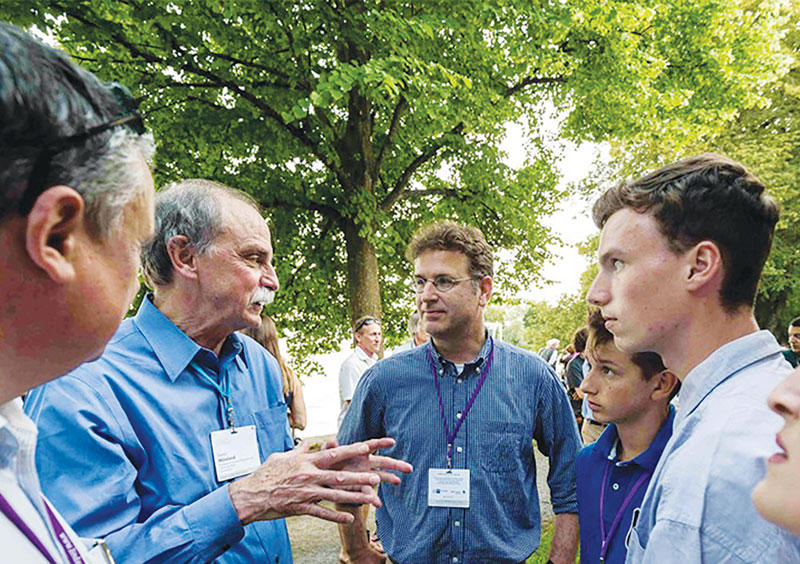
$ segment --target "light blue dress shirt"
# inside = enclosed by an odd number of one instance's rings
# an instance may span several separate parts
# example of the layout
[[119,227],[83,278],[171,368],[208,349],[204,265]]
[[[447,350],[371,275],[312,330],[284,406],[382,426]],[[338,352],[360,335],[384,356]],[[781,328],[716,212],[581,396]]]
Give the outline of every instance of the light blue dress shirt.
[[[400,564],[516,564],[525,560],[539,546],[541,521],[532,439],[549,460],[548,482],[554,513],[577,513],[575,459],[581,444],[571,407],[554,372],[541,357],[495,339],[494,357],[485,381],[454,442],[453,447],[453,468],[470,470],[470,508],[428,507],[428,469],[446,467],[447,444],[428,353],[434,355],[434,366],[439,373],[444,411],[451,431],[480,378],[474,363],[467,363],[460,376],[452,362],[442,360],[431,342],[381,361],[365,372],[357,387],[351,405],[338,433],[342,445],[373,437],[395,437],[396,445],[384,453],[412,463],[415,471],[403,477],[400,486],[381,485],[379,493],[384,505],[376,511],[378,533],[391,559]],[[491,339],[487,339],[477,361],[484,367],[489,353]]]
[[235,333],[226,339],[219,357],[196,344],[170,321],[146,298],[135,317],[124,321],[101,358],[30,392],[25,409],[38,426],[37,464],[44,492],[81,536],[104,537],[117,562],[149,562],[292,563],[291,550],[284,520],[259,522],[243,527],[235,512],[225,483],[217,483],[209,433],[226,428],[225,410],[216,389],[199,375],[193,363],[201,363],[207,371],[228,376],[237,426],[256,425],[261,462],[271,454],[292,449],[278,363],[253,340]]
[[764,476],[766,458],[776,451],[775,438],[782,425],[781,417],[768,410],[766,396],[791,371],[776,340],[769,331],[759,331],[724,345],[698,365],[687,375],[680,392],[680,406],[674,424],[673,436],[666,446],[644,498],[638,523],[631,533],[626,564],[701,564],[745,563],[788,564],[800,562],[800,539],[761,518],[750,499],[753,488]]

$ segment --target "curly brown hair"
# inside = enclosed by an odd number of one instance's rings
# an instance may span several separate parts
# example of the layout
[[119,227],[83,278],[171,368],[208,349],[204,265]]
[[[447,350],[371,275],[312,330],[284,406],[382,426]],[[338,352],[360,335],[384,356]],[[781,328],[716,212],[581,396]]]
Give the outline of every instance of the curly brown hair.
[[414,236],[406,251],[406,258],[412,262],[424,252],[440,250],[461,252],[468,258],[469,266],[469,274],[474,278],[482,278],[486,276],[493,276],[493,253],[482,232],[475,227],[464,225],[451,221],[439,221],[419,230]]

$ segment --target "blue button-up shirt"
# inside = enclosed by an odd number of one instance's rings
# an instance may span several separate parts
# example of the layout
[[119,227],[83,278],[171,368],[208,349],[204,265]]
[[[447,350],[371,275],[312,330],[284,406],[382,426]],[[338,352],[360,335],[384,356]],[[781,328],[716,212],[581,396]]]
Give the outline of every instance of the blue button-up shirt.
[[453,468],[470,470],[470,508],[428,507],[428,469],[446,467],[447,443],[429,358],[432,353],[435,369],[439,374],[444,412],[451,431],[480,378],[477,367],[485,368],[492,341],[488,338],[476,361],[467,364],[460,376],[453,364],[440,357],[431,343],[395,355],[376,364],[361,379],[338,435],[342,445],[373,437],[390,436],[398,441],[386,454],[413,463],[414,473],[403,477],[401,485],[379,487],[383,505],[377,512],[378,534],[393,561],[403,564],[488,564],[519,563],[536,550],[540,540],[540,513],[532,439],[550,461],[548,477],[552,505],[555,513],[576,513],[575,482],[575,457],[581,444],[572,410],[557,377],[540,357],[502,342],[494,340],[494,358],[484,383],[453,444]]
[[680,391],[680,406],[674,422],[673,436],[665,448],[646,493],[638,523],[632,532],[626,561],[630,564],[699,563],[742,563],[787,564],[800,562],[800,540],[779,527],[768,522],[758,514],[751,500],[752,489],[764,476],[766,458],[776,451],[775,438],[782,425],[781,417],[768,410],[766,396],[792,370],[783,358],[777,340],[767,331],[760,331],[740,338],[721,347],[698,365],[687,375]]
[[[672,432],[675,409],[670,406],[669,414],[647,449],[631,460],[619,461],[617,457],[618,436],[616,425],[610,424],[596,441],[585,447],[579,452],[577,459],[577,495],[580,531],[581,562],[595,564],[600,561],[602,540],[600,524],[601,515],[600,497],[605,472],[608,467],[602,511],[602,517],[606,534],[609,538],[605,562],[609,564],[621,564],[625,562],[626,554],[625,540],[632,523],[634,510],[640,507],[651,476]],[[623,503],[642,476],[646,476],[622,512],[617,528],[612,533],[611,528],[619,513]]]
[[197,373],[196,362],[210,372],[229,378],[236,425],[256,425],[261,462],[271,454],[292,448],[277,361],[251,339],[234,333],[224,343],[219,357],[196,344],[170,321],[146,298],[136,316],[123,322],[101,358],[30,392],[25,408],[40,430],[36,460],[44,491],[81,536],[106,537],[111,552],[120,562],[192,562],[249,563],[254,562],[291,563],[292,557],[285,521],[257,522],[243,527],[236,514],[225,483],[217,483],[209,433],[227,428],[225,409],[216,389]]

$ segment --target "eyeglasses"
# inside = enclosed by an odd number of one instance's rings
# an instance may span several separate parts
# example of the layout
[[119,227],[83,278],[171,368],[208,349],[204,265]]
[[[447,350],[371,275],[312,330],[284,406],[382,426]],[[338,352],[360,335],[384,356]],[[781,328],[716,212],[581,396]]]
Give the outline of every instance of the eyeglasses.
[[124,111],[122,115],[106,123],[92,127],[80,133],[57,139],[47,144],[39,153],[33,165],[25,191],[21,198],[18,209],[19,213],[24,216],[30,212],[37,198],[48,188],[46,181],[49,174],[51,161],[54,156],[68,149],[79,145],[92,137],[118,126],[124,125],[138,135],[144,134],[145,128],[141,115],[137,109],[137,105],[130,92],[122,84],[111,82],[106,85],[113,96],[122,107]]
[[442,275],[429,280],[422,277],[415,277],[412,281],[412,285],[416,293],[420,294],[423,292],[428,282],[432,283],[437,292],[447,292],[453,289],[454,286],[462,282],[475,279],[475,277],[452,278],[448,276]]
[[366,318],[358,323],[354,328],[354,332],[358,332],[362,328],[374,324],[380,324],[380,320],[376,318]]

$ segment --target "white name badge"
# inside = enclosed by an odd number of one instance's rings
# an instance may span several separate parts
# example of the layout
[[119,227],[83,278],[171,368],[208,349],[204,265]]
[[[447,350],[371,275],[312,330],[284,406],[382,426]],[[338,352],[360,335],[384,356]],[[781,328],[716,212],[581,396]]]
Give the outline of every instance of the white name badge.
[[428,478],[428,507],[446,507],[469,508],[470,490],[470,471],[466,469],[440,469],[430,468]]
[[248,474],[255,470],[261,464],[255,426],[236,427],[235,430],[227,429],[211,433],[211,441],[217,481],[222,482]]

